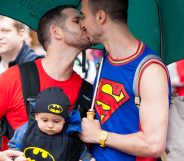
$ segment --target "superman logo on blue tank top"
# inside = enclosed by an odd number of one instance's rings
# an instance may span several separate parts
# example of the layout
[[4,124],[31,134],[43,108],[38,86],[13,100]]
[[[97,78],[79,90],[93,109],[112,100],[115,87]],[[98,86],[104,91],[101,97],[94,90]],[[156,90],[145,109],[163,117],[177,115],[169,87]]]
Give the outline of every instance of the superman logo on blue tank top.
[[100,118],[101,124],[104,124],[121,105],[127,101],[130,97],[126,91],[123,84],[120,84],[120,83],[105,79],[101,79],[99,85],[96,98],[95,104],[97,112]]

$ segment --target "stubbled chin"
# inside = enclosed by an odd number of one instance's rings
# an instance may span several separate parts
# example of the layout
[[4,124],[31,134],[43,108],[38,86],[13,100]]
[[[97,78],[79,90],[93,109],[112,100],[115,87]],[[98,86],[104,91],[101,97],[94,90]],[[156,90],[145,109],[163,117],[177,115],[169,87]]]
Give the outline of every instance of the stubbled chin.
[[91,47],[93,45],[89,44],[84,44],[86,45],[81,46],[81,50],[85,50]]
[[89,41],[91,45],[94,45],[94,42],[92,37],[90,35],[89,37],[89,33],[87,37],[88,38],[88,42]]

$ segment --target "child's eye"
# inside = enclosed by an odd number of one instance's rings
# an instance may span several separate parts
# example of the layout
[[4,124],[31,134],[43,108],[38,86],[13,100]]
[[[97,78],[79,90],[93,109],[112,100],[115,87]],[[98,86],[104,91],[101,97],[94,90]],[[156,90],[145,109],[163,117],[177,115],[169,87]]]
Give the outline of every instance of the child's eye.
[[44,122],[47,122],[47,120],[45,119],[41,120]]
[[58,120],[56,121],[53,122],[55,123],[59,123],[61,121]]

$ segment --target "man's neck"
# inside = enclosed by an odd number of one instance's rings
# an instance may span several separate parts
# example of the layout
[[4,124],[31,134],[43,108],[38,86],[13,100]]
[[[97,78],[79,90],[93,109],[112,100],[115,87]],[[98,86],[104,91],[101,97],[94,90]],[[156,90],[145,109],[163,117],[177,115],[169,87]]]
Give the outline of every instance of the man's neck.
[[8,69],[9,67],[9,62],[15,59],[17,55],[11,55],[11,56],[7,53],[6,53],[1,56],[0,67],[0,71],[1,69],[0,73],[1,73]]
[[73,69],[74,61],[79,51],[71,48],[72,49],[62,50],[51,50],[51,49],[47,51],[46,56],[46,57],[42,59],[42,64],[45,71],[49,76],[56,80],[63,81],[69,79],[72,73]]
[[131,34],[126,26],[123,26],[115,25],[112,27],[116,29],[113,29],[113,35],[112,32],[108,32],[112,30],[112,28],[108,28],[105,33],[106,38],[103,42],[105,46],[107,51],[112,57],[116,59],[120,59],[128,57],[136,52],[138,46],[138,42],[136,38],[134,38],[132,34]]
[[8,68],[8,66],[4,65],[1,60],[0,65],[0,74],[7,70]]
[[9,61],[10,62],[16,59],[16,58],[20,51],[22,47],[23,43],[21,44],[15,48],[11,51],[5,53],[1,53],[0,56],[1,56],[1,60],[0,64],[1,62],[1,67],[5,68],[3,69],[8,69],[9,65]]

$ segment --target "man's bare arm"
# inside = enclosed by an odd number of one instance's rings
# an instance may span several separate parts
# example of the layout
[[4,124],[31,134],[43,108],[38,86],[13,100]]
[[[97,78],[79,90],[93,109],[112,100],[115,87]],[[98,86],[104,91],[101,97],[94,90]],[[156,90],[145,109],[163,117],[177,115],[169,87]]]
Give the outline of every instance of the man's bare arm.
[[[169,102],[168,97],[168,80],[167,75],[163,67],[157,64],[153,64],[147,67],[142,76],[140,86],[141,99],[140,114],[140,122],[142,131],[135,133],[126,135],[122,135],[114,133],[109,132],[108,137],[106,141],[106,146],[108,146],[123,152],[135,155],[136,156],[144,156],[157,157],[161,155],[165,148],[168,119]],[[97,120],[93,121],[88,120],[84,118],[82,123],[83,127],[83,133],[81,137],[84,141],[94,143],[99,143],[99,138],[98,138],[100,130],[99,122]],[[93,128],[93,132],[89,133],[90,130],[91,132]]]

